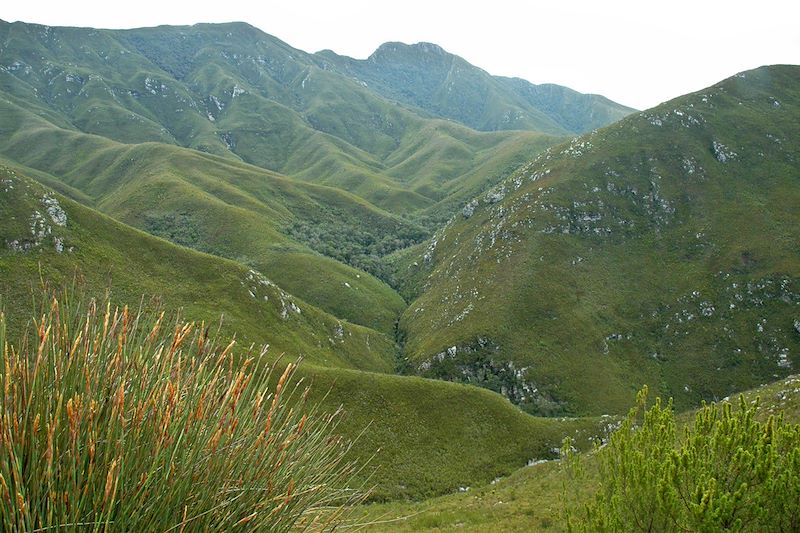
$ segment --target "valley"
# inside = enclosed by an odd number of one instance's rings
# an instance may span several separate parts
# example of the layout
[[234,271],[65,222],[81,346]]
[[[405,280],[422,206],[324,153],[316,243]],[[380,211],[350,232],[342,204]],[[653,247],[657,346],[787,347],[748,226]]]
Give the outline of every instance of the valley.
[[432,43],[386,43],[363,61],[326,50],[309,55],[245,23],[106,30],[0,22],[0,303],[11,339],[30,334],[35,307],[65,287],[77,300],[108,297],[114,305],[146,310],[166,309],[236,342],[241,363],[255,346],[270,345],[263,356],[276,365],[303,358],[297,373],[323,411],[345,413],[336,430],[353,442],[346,457],[367,465],[356,477],[371,487],[368,506],[354,512],[354,520],[380,527],[485,529],[488,516],[499,530],[561,527],[559,448],[568,436],[582,452],[607,439],[644,385],[684,412],[766,384],[787,384],[800,363],[800,151],[800,66],[762,66],[640,112],[600,97],[559,86],[491,75]]

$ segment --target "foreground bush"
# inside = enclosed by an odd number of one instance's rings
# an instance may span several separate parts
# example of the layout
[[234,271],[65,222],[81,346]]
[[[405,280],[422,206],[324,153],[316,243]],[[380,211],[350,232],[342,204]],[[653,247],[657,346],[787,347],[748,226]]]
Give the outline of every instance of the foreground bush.
[[647,409],[645,388],[637,399],[637,404],[619,430],[613,434],[607,447],[599,452],[601,487],[595,502],[588,506],[578,529],[585,531],[754,531],[788,532],[800,530],[800,425],[787,423],[771,415],[765,424],[754,420],[757,405],[749,405],[740,397],[739,408],[734,411],[730,403],[704,406],[678,440],[672,405],[662,406],[660,399]]
[[262,352],[234,358],[233,343],[219,346],[204,326],[189,323],[165,324],[163,313],[136,313],[90,302],[87,306],[63,305],[54,299],[34,323],[34,331],[15,346],[5,338],[5,319],[0,313],[0,344],[3,358],[0,381],[0,517],[3,531],[198,531],[324,529],[334,524],[359,494],[344,488],[354,472],[342,459],[347,446],[332,434],[338,417],[324,415],[305,404],[306,391],[291,382],[295,365],[289,364],[278,378]]

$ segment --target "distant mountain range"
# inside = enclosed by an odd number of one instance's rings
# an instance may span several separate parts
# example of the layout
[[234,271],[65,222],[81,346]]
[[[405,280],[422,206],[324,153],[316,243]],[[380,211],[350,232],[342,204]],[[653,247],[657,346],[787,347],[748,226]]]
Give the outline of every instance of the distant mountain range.
[[[478,134],[464,125],[483,130],[520,129],[560,136],[583,132],[614,121],[632,111],[602,98],[552,86],[538,88],[508,80],[493,77],[429,44],[406,47],[411,53],[388,54],[400,45],[385,45],[359,70],[368,80],[354,79],[351,70],[360,63],[328,53],[306,54],[244,23],[154,28],[120,31],[49,27],[19,23],[0,23],[0,63],[4,74],[1,88],[16,103],[63,128],[99,135],[123,143],[162,142],[233,158],[307,181],[342,187],[393,213],[420,211],[464,187],[478,168],[488,173],[506,169],[520,152],[529,154],[554,141],[541,135]],[[485,125],[474,124],[472,118],[462,120],[449,111],[462,104],[476,109]],[[417,60],[425,66],[408,79],[400,74],[412,72]],[[432,116],[454,119],[456,123],[431,120]],[[411,98],[393,98],[409,92]]]
[[316,54],[327,61],[322,66],[347,74],[385,97],[425,110],[435,116],[456,121],[480,131],[521,130],[539,131],[555,135],[567,135],[584,133],[615,121],[635,111],[597,95],[579,93],[568,88],[553,84],[534,85],[524,79],[493,76],[431,43],[408,45],[401,43],[384,43],[367,60],[356,60],[325,50]]

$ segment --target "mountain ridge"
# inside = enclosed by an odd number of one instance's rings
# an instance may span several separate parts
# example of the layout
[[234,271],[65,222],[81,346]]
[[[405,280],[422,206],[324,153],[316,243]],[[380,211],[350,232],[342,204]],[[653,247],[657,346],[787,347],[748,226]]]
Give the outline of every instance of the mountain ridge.
[[[397,212],[412,212],[426,208],[459,187],[466,171],[461,154],[451,155],[447,150],[460,149],[470,158],[482,152],[487,153],[474,163],[504,166],[509,160],[495,162],[485,148],[487,141],[499,147],[510,143],[508,136],[481,134],[459,124],[437,124],[421,110],[396,105],[341,74],[319,67],[317,59],[251,26],[237,23],[119,30],[73,29],[15,23],[0,25],[0,86],[9,98],[59,127],[97,134],[123,143],[162,142],[233,158],[303,180],[343,188],[383,208]],[[432,147],[441,147],[429,166],[415,166],[415,183],[406,183],[408,161],[398,158],[423,133]],[[537,150],[558,140],[535,132],[514,138],[518,153]]]
[[328,49],[316,54],[368,86],[373,86],[383,94],[406,104],[415,105],[437,116],[457,121],[482,131],[518,129],[532,129],[558,135],[583,133],[614,121],[634,111],[598,95],[582,94],[565,87],[554,84],[535,85],[523,79],[494,76],[433,43],[423,42],[411,44],[388,42],[381,45],[366,59],[359,60],[339,55]]

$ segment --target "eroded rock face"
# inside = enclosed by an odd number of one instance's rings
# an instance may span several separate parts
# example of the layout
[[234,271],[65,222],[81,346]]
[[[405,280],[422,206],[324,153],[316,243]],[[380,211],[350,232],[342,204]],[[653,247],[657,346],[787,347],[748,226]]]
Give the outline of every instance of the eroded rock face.
[[55,225],[62,227],[66,226],[67,222],[67,216],[55,197],[46,194],[42,197],[41,202],[45,207],[50,218]]
[[48,192],[42,192],[43,188],[20,178],[13,170],[0,166],[0,181],[1,191],[9,196],[6,201],[15,206],[4,228],[6,249],[19,253],[25,253],[36,250],[47,250],[51,245],[57,253],[72,252],[74,248],[66,245],[64,232],[60,229],[67,227],[67,214],[53,195]]
[[713,152],[717,160],[721,163],[726,163],[736,158],[737,154],[723,144],[717,141],[713,141],[712,148],[713,148]]
[[291,313],[298,315],[302,314],[300,307],[293,301],[292,296],[287,293],[258,271],[250,270],[245,279],[240,283],[247,289],[250,296],[255,299],[262,297],[265,302],[270,300],[268,292],[273,296],[277,296],[277,303],[279,303],[278,312],[280,317],[284,320],[288,319]]

